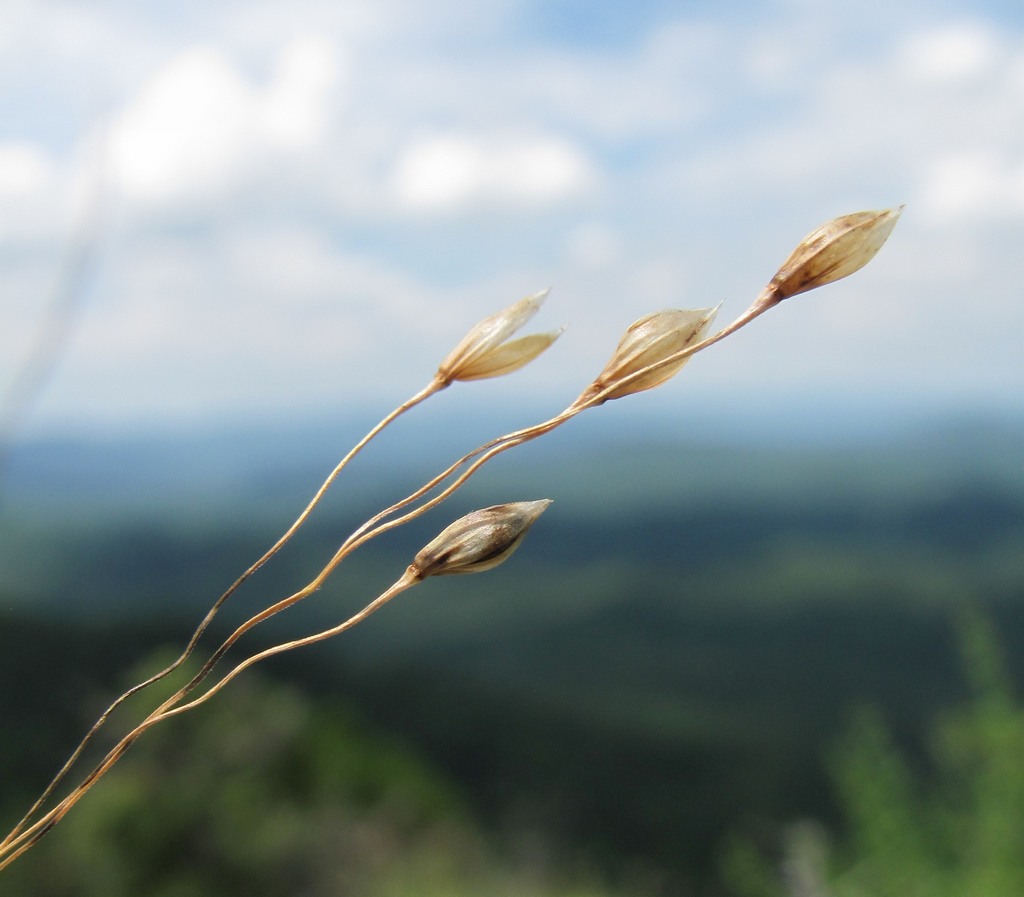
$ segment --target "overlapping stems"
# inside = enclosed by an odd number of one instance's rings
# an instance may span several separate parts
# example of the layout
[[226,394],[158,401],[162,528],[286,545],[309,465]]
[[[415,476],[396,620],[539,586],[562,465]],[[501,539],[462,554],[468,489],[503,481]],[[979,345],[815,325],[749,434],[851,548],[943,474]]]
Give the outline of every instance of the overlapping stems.
[[224,604],[245,581],[276,554],[302,526],[341,472],[370,441],[400,416],[457,380],[483,379],[509,373],[530,362],[553,343],[561,331],[542,334],[534,334],[514,340],[509,339],[540,308],[549,291],[545,290],[525,298],[477,323],[442,362],[430,383],[387,415],[360,440],[333,469],[306,507],[285,533],[218,598],[194,632],[181,655],[164,669],[126,691],[105,710],[22,820],[0,843],[0,861],[5,849],[50,796],[112,713],[129,698],[172,674],[190,657],[200,639]]
[[388,425],[447,385],[435,378],[424,388],[397,407],[373,427],[337,464],[296,519],[269,549],[237,578],[213,604],[195,630],[179,656],[163,669],[125,691],[106,708],[20,822],[0,843],[0,869],[10,861],[4,854],[18,840],[18,835],[52,794],[80,757],[97,732],[107,721],[113,712],[130,698],[167,677],[180,668],[191,656],[203,635],[224,605],[247,580],[279,552],[307,520],[341,472],[362,449]]
[[[660,369],[675,364],[716,343],[767,309],[753,307],[714,335],[641,368],[592,393],[586,393],[560,413],[543,422],[504,435],[473,449],[412,493],[370,518],[346,539],[318,575],[300,590],[259,612],[236,629],[210,657],[193,679],[168,699],[116,745],[86,779],[57,806],[17,838],[4,845],[16,848],[12,856],[0,859],[0,869],[54,825],[86,793],[147,729],[163,719],[185,712],[206,701],[244,670],[268,657],[337,635],[357,624],[412,584],[400,580],[359,612],[341,624],[315,634],[261,651],[237,664],[201,696],[185,704],[179,703],[207,678],[221,658],[246,633],[265,620],[290,607],[317,591],[346,557],[367,542],[426,513],[454,494],[485,464],[506,451],[547,434],[589,408],[602,404],[611,392]],[[376,428],[335,469],[304,512],[280,540],[221,597],[208,614],[187,649],[170,667],[120,697],[111,710],[133,693],[173,672],[183,663],[218,609],[236,588],[273,555],[306,519],[326,490],[357,450],[400,412],[395,411]],[[397,518],[393,516],[451,479],[438,493]],[[420,401],[431,393],[425,390],[418,394]]]
[[244,582],[282,548],[305,522],[343,469],[370,441],[397,418],[456,381],[482,379],[509,373],[528,363],[552,344],[560,332],[534,334],[514,340],[509,339],[539,309],[547,294],[546,290],[523,299],[477,323],[441,364],[430,383],[387,415],[347,453],[331,472],[302,512],[282,536],[223,593],[212,606],[191,637],[180,656],[165,668],[122,694],[103,712],[41,795],[18,824],[0,843],[0,869],[3,865],[4,852],[48,799],[79,758],[94,736],[119,706],[136,694],[172,674],[190,657],[202,636],[224,604]]
[[[267,551],[235,580],[210,608],[178,658],[156,674],[130,688],[109,705],[90,729],[46,788],[15,827],[0,843],[0,870],[39,838],[36,833],[52,826],[51,815],[65,807],[61,815],[84,793],[81,785],[57,806],[26,830],[28,824],[53,793],[112,713],[128,699],[170,675],[184,664],[221,608],[246,580],[266,563],[289,541],[308,518],[345,467],[377,435],[400,416],[456,381],[482,379],[511,372],[532,360],[552,344],[560,332],[535,334],[515,340],[509,338],[539,309],[547,294],[546,290],[524,299],[476,324],[442,363],[429,383],[383,418],[337,464],[293,523]],[[169,700],[179,700],[201,682],[228,648],[248,629],[309,593],[304,590],[286,602],[280,602],[272,609],[256,615],[239,629],[204,665],[199,675]],[[82,785],[98,779],[94,771]]]
[[172,674],[184,664],[194,651],[199,641],[223,606],[245,581],[277,554],[307,520],[341,472],[362,449],[387,426],[403,414],[421,403],[447,385],[435,377],[428,385],[397,407],[373,427],[337,464],[296,519],[271,547],[236,579],[214,603],[197,627],[180,655],[166,667],[145,680],[129,688],[108,706],[93,725],[46,788],[16,827],[0,843],[0,858],[4,850],[51,795],[113,712],[130,698]]
[[[163,671],[127,691],[108,708],[21,823],[0,844],[0,870],[33,845],[66,814],[147,729],[161,721],[204,703],[244,670],[269,657],[334,636],[360,623],[395,596],[418,582],[411,567],[383,593],[346,621],[317,633],[260,651],[238,663],[200,696],[182,704],[238,640],[259,623],[301,601],[320,588],[343,560],[365,543],[424,514],[459,490],[483,465],[504,452],[549,433],[582,412],[612,399],[657,386],[674,375],[688,358],[727,337],[785,299],[852,273],[868,262],[884,242],[899,216],[900,209],[858,214],[831,221],[806,237],[745,313],[711,336],[704,335],[717,309],[662,314],[690,315],[686,327],[655,323],[656,314],[633,324],[606,368],[565,410],[541,423],[505,434],[470,451],[409,495],[370,518],[345,539],[327,564],[305,587],[256,614],[240,626],[213,652],[194,677],[120,740],[97,767],[59,803],[32,824],[28,824],[78,758],[93,734],[123,701],[181,667],[226,599],[293,536],[349,461],[391,421],[452,382],[502,375],[526,364],[551,344],[558,333],[530,336],[509,342],[508,337],[537,310],[547,292],[530,297],[479,323],[441,364],[430,384],[382,420],[339,462],[306,508],[282,537],[217,600],[194,634],[181,656]],[[653,334],[642,331],[643,346],[634,328],[651,324]]]

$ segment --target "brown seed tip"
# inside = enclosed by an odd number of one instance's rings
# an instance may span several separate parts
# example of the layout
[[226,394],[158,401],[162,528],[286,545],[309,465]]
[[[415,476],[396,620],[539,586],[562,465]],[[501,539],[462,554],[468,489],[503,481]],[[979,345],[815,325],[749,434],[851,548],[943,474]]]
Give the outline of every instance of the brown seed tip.
[[891,209],[853,213],[829,221],[804,238],[768,284],[762,295],[764,300],[773,304],[790,297],[838,280],[856,272],[873,258],[890,235],[903,209],[902,205]]
[[431,576],[475,573],[488,570],[502,563],[514,552],[531,526],[552,501],[547,499],[501,504],[472,512],[451,524],[416,555],[410,568],[419,579]]
[[550,346],[560,334],[562,330],[541,334],[537,334],[510,341],[509,337],[521,328],[539,309],[550,290],[544,290],[519,301],[476,324],[439,366],[436,377],[446,385],[454,381],[467,381],[500,376],[514,371],[526,365]]

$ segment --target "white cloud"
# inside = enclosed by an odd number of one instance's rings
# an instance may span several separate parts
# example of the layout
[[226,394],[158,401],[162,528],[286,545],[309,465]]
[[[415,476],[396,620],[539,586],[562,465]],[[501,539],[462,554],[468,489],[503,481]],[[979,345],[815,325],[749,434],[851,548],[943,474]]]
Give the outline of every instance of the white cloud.
[[272,80],[264,89],[252,83],[222,50],[212,47],[196,47],[183,51],[143,87],[123,111],[113,128],[112,155],[126,197],[152,203],[185,202],[209,195],[223,195],[266,165],[268,153],[309,150],[323,137],[330,112],[331,91],[339,70],[332,46],[321,38],[305,38],[283,48]]
[[[38,258],[41,249],[44,257],[49,255],[55,243],[66,240],[65,232],[69,225],[69,217],[76,204],[81,185],[70,167],[43,147],[26,141],[0,142],[0,239],[10,247],[17,247]],[[5,271],[10,272],[15,259],[7,256]],[[0,280],[0,294],[5,293]]]
[[44,152],[39,148],[27,143],[0,144],[0,201],[24,197],[39,193],[49,186],[53,176],[52,163]]
[[577,194],[594,180],[593,168],[581,150],[566,140],[549,137],[483,137],[465,134],[443,134],[415,139],[399,156],[392,179],[393,193],[400,206],[417,212],[450,212],[478,206],[528,207],[547,204]]
[[258,97],[221,53],[208,47],[186,51],[144,88],[125,111],[114,129],[114,160],[127,197],[159,202],[183,196],[194,197],[223,186],[226,179],[235,177],[251,153]]
[[287,44],[279,57],[275,79],[266,93],[265,106],[261,114],[267,137],[274,143],[287,149],[300,150],[311,148],[324,138],[331,109],[332,91],[337,85],[339,74],[338,55],[331,43],[321,37],[303,37]]
[[[915,20],[856,50],[831,45],[809,46],[785,40],[785,25],[756,34],[739,32],[732,52],[737,60],[746,61],[749,83],[726,85],[718,105],[743,125],[725,129],[721,140],[678,141],[679,152],[651,175],[683,196],[751,204],[770,203],[782,208],[819,205],[826,199],[874,205],[907,201],[914,217],[938,226],[969,228],[985,221],[1021,215],[1021,169],[1024,164],[1024,42],[988,23],[938,23]],[[764,47],[785,47],[784,65],[775,54],[763,61]],[[759,95],[767,72],[771,95]]]
[[911,78],[925,82],[950,83],[965,81],[985,75],[995,66],[999,53],[998,41],[990,29],[977,23],[949,25],[915,34],[903,49],[903,62]]
[[938,223],[983,219],[1008,215],[1024,217],[1024,158],[1009,160],[987,150],[940,155],[928,165],[924,173],[921,195],[923,210]]
[[[780,2],[770,14],[660,12],[627,40],[592,44],[532,33],[520,0],[380,1],[189,3],[169,14],[146,4],[101,4],[52,19],[67,4],[20,3],[16,39],[0,33],[0,121],[0,233],[11,261],[0,269],[0,295],[30,295],[25,285],[51,283],[53,262],[73,220],[72,187],[90,181],[71,132],[91,130],[111,107],[108,150],[127,199],[104,242],[100,280],[50,406],[54,414],[75,412],[74,387],[81,413],[116,403],[128,370],[141,385],[132,403],[210,406],[228,399],[257,404],[309,395],[311,384],[353,382],[387,334],[389,389],[411,371],[429,371],[463,326],[532,289],[555,286],[548,314],[572,326],[557,351],[589,371],[629,321],[659,306],[728,303],[723,315],[755,293],[800,236],[829,216],[862,207],[908,201],[892,247],[857,281],[764,324],[763,334],[701,361],[692,374],[738,383],[771,368],[781,391],[795,381],[776,358],[782,341],[801,355],[800,375],[853,383],[868,373],[837,359],[877,321],[899,320],[899,334],[878,336],[893,359],[884,370],[940,380],[949,367],[949,340],[933,322],[957,309],[966,285],[984,284],[1000,320],[1017,322],[1015,272],[1007,271],[1024,211],[1024,35],[1016,23],[973,12],[971,20],[943,18],[924,4]],[[989,371],[983,337],[957,334],[958,374]],[[243,398],[255,370],[274,386]],[[1005,242],[1001,254],[990,245],[993,231]]]

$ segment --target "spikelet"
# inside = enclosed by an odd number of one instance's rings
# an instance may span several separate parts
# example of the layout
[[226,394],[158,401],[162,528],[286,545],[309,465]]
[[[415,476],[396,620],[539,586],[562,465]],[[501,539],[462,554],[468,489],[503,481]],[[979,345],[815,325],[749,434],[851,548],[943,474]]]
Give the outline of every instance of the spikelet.
[[667,363],[638,376],[634,376],[644,368],[663,360],[702,340],[706,334],[717,312],[717,308],[673,309],[650,314],[636,321],[626,330],[610,360],[577,402],[612,388],[600,401],[619,398],[656,387],[670,379],[683,367],[689,356]]
[[457,520],[446,528],[416,555],[408,571],[420,579],[432,576],[477,573],[488,570],[504,562],[516,549],[531,526],[551,502],[547,499],[508,503],[477,510]]
[[773,304],[800,293],[811,290],[853,274],[868,263],[877,253],[892,231],[903,209],[902,205],[891,209],[853,213],[833,219],[806,236],[779,269],[762,293],[762,301]]
[[495,377],[510,373],[526,365],[550,346],[560,334],[562,330],[541,334],[536,334],[509,341],[509,337],[522,327],[539,309],[549,291],[544,290],[521,300],[476,324],[439,366],[435,379],[446,385],[454,381],[467,381]]

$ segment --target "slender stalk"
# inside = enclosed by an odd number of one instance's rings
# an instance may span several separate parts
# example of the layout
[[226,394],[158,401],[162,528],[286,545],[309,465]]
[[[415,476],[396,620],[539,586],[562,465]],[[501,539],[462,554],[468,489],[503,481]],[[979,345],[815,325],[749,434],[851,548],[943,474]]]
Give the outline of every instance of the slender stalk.
[[[370,518],[347,537],[328,563],[307,586],[261,611],[242,624],[215,651],[192,680],[164,702],[116,745],[102,762],[66,798],[28,829],[18,834],[25,821],[0,845],[0,870],[40,838],[112,767],[143,732],[156,722],[200,705],[245,669],[264,658],[335,635],[357,624],[397,593],[413,584],[408,572],[376,600],[338,627],[258,652],[237,665],[200,697],[183,705],[178,703],[205,679],[219,661],[240,637],[264,620],[301,601],[320,588],[345,557],[370,540],[425,513],[451,496],[482,466],[501,453],[552,431],[583,411],[603,403],[612,392],[651,372],[689,357],[729,336],[775,304],[772,295],[765,293],[730,324],[713,335],[596,390],[589,388],[564,410],[548,420],[501,436],[472,450],[409,495]],[[200,634],[221,604],[240,584],[280,548],[307,517],[335,477],[357,451],[396,416],[444,386],[436,381],[386,418],[346,456],[328,478],[304,512],[282,538],[222,596],[200,628]],[[462,469],[455,478],[437,494],[399,517],[387,519],[427,494]],[[187,658],[199,636],[195,636],[184,655],[168,669],[125,695],[132,694],[174,670]],[[41,800],[31,812],[37,812]]]
[[[723,339],[762,313],[767,308],[755,303],[731,324],[704,340],[639,370],[594,393],[586,392],[566,409],[548,420],[498,437],[469,452],[409,495],[375,515],[355,530],[342,544],[328,563],[314,579],[302,589],[268,607],[239,626],[211,656],[194,678],[181,690],[186,694],[203,681],[228,650],[247,632],[260,623],[303,600],[319,588],[347,556],[367,542],[418,517],[444,501],[460,488],[480,467],[499,454],[550,432],[588,408],[601,404],[610,392],[651,371],[689,356]],[[388,517],[427,494],[467,464],[467,468],[439,493],[406,514],[388,521]]]
[[[481,445],[466,454],[409,495],[373,516],[358,528],[344,541],[330,561],[316,578],[302,590],[278,602],[247,621],[218,650],[217,659],[243,634],[257,624],[303,599],[316,590],[346,557],[366,542],[419,516],[441,503],[457,490],[485,463],[501,453],[552,431],[583,411],[602,403],[612,391],[655,370],[688,357],[720,341],[754,319],[770,307],[760,299],[731,323],[708,338],[643,368],[594,393],[585,392],[566,409],[546,421],[511,432]],[[383,523],[388,517],[422,497],[467,464],[471,465],[438,494],[406,514]]]
[[[773,303],[767,302],[763,293],[753,304],[730,324],[703,340],[638,370],[595,392],[586,391],[564,410],[546,421],[506,434],[480,446],[465,455],[408,496],[368,520],[346,539],[332,561],[330,567],[367,541],[416,517],[443,501],[459,488],[487,461],[510,448],[549,433],[583,411],[603,403],[611,392],[652,372],[691,356],[726,338],[766,311]],[[439,494],[410,512],[385,524],[380,522],[428,493],[446,479],[470,462],[471,466]]]
[[239,674],[259,662],[276,655],[325,640],[346,631],[364,620],[394,597],[421,581],[414,568],[409,567],[398,580],[376,599],[343,623],[314,634],[280,644],[256,653],[238,664],[199,697],[187,703],[176,706],[151,717],[151,724],[194,708],[205,702]]
[[180,700],[180,692],[166,701],[120,740],[99,765],[65,798],[55,807],[16,837],[10,838],[4,855],[0,857],[0,871],[29,849],[57,824],[66,814],[127,751],[142,734],[158,722],[202,704],[231,680],[246,669],[261,661],[278,654],[328,639],[360,623],[397,595],[420,582],[420,577],[413,567],[409,567],[398,580],[364,608],[340,624],[309,636],[277,645],[253,655],[240,663],[200,697],[187,704],[175,707],[176,700]]
[[77,761],[96,733],[118,707],[134,695],[160,681],[178,669],[191,655],[200,639],[222,607],[244,582],[280,551],[306,521],[340,473],[362,449],[390,423],[448,385],[436,376],[428,385],[398,406],[381,420],[346,454],[325,479],[305,508],[283,534],[262,556],[240,575],[214,603],[196,629],[179,657],[164,669],[130,688],[111,703],[92,726],[55,776],[20,821],[0,843],[0,853],[32,818],[44,804]]

